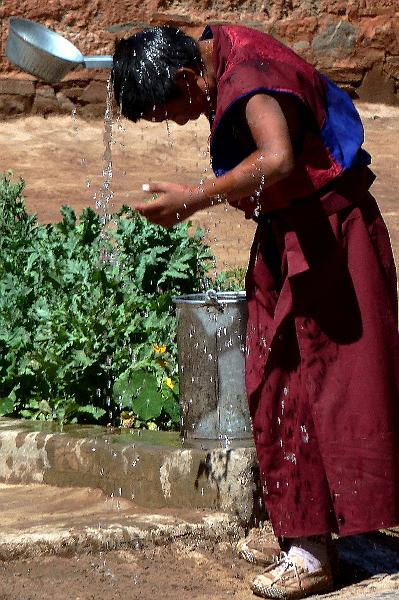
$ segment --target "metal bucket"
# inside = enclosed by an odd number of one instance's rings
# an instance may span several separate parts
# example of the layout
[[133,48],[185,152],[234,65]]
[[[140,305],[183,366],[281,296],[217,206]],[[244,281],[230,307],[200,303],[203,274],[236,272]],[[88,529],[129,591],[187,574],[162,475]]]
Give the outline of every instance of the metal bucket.
[[57,33],[35,22],[25,19],[10,17],[9,22],[9,31],[6,49],[6,55],[8,59],[21,69],[49,83],[54,83],[59,81],[69,72],[77,67],[96,68],[112,68],[113,61],[111,56],[85,56],[69,41]]
[[224,446],[252,446],[253,440],[245,388],[245,344],[247,313],[245,292],[211,292],[187,295],[174,298],[177,310],[177,338],[179,362],[180,401],[182,412],[182,433],[185,445],[189,447],[210,448]]

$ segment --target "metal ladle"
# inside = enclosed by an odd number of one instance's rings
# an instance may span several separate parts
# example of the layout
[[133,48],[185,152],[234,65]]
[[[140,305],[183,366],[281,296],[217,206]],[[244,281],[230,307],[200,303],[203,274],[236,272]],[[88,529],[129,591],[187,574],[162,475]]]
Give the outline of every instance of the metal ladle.
[[113,64],[112,56],[106,55],[83,56],[81,52],[69,41],[59,34],[35,22],[26,19],[11,17],[9,21],[9,32],[6,49],[6,56],[10,61],[23,70],[49,83],[59,82],[69,72],[78,67],[111,69]]

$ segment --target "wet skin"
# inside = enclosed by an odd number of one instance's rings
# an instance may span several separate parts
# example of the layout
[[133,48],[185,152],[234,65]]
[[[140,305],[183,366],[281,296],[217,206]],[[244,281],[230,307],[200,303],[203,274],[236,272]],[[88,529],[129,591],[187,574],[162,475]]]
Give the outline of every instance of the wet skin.
[[[132,207],[152,222],[167,227],[188,218],[197,211],[207,208],[219,202],[226,200],[235,206],[239,205],[241,199],[249,197],[260,191],[263,211],[267,212],[286,206],[269,203],[263,190],[291,174],[295,161],[292,142],[299,128],[300,110],[295,101],[287,97],[274,97],[264,93],[253,95],[242,102],[236,117],[236,125],[244,135],[248,136],[254,149],[240,164],[224,175],[210,180],[199,186],[190,186],[168,182],[151,183],[146,190],[158,195],[152,202],[139,202]],[[204,76],[194,69],[186,67],[179,69],[175,80],[179,92],[178,97],[162,107],[156,107],[143,114],[143,119],[160,122],[167,119],[181,125],[198,118],[202,114],[209,116],[211,111],[216,107],[217,91],[212,61],[212,40],[199,43],[205,70]]]

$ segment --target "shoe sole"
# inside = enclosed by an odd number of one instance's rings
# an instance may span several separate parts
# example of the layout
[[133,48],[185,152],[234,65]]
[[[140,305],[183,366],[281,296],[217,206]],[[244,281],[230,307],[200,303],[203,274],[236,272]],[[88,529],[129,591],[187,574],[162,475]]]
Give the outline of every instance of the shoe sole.
[[299,590],[296,592],[289,593],[285,593],[281,590],[277,588],[268,587],[252,583],[250,587],[254,594],[262,597],[271,599],[275,598],[281,600],[299,600],[306,597],[317,594],[324,594],[333,591],[333,586],[326,587],[320,586],[312,589],[306,590]]
[[263,586],[259,586],[253,583],[250,587],[253,593],[264,598],[276,598],[280,600],[288,600],[288,596],[279,590],[275,588],[268,588]]
[[278,558],[277,554],[275,558],[265,559],[261,557],[256,557],[252,551],[241,549],[237,554],[239,558],[240,558],[251,564],[258,565],[266,567],[272,565]]

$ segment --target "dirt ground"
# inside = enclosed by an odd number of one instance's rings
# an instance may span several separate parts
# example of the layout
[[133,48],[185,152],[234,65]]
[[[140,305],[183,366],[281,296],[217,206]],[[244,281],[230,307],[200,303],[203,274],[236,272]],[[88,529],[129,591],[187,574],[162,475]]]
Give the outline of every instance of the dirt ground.
[[219,550],[188,549],[176,547],[172,549],[159,547],[150,550],[134,552],[122,551],[113,551],[102,555],[63,557],[45,557],[33,560],[21,560],[16,563],[0,563],[0,600],[98,600],[102,598],[109,600],[129,599],[158,600],[161,596],[166,599],[186,598],[200,600],[210,599],[227,600],[232,597],[241,600],[248,597],[248,589],[244,582],[245,576],[245,568]]
[[[213,513],[188,508],[172,509],[165,507],[152,511],[129,500],[87,488],[62,488],[40,484],[19,484],[1,483],[0,488],[0,505],[2,509],[0,548],[0,600],[67,600],[128,599],[157,600],[162,595],[167,600],[186,598],[190,600],[228,600],[231,596],[237,600],[247,600],[253,597],[248,585],[260,569],[237,558],[234,551],[235,542],[232,536],[240,531],[227,517],[221,542],[215,541],[215,536],[221,535],[221,513],[216,514],[212,525]],[[383,532],[333,540],[339,559],[336,577],[336,590],[323,596],[323,600],[357,600],[366,593],[399,592],[399,529]],[[271,526],[266,521],[263,532],[274,542]],[[195,529],[206,522],[205,528]],[[179,525],[189,526],[182,531]],[[123,534],[115,536],[116,530]]]
[[[37,213],[40,222],[50,222],[60,219],[59,209],[64,204],[70,204],[79,214],[86,205],[95,208],[96,199],[100,199],[103,180],[104,124],[101,120],[87,122],[71,116],[43,118],[33,117],[0,123],[0,145],[3,149],[0,156],[0,171],[10,169],[25,179],[27,185],[25,193],[28,209]],[[197,182],[211,176],[207,146],[209,126],[204,117],[181,128],[171,122],[168,133],[165,124],[129,123],[125,119],[114,124],[112,149],[113,173],[111,184],[113,196],[109,206],[109,211],[143,198],[142,184],[151,181],[169,180],[183,182]],[[373,156],[373,169],[377,175],[373,190],[389,227],[396,256],[399,260],[399,164],[397,158],[397,141],[399,137],[399,108],[362,104],[358,108],[362,116],[365,128],[365,147]],[[225,206],[203,211],[194,216],[193,222],[203,227],[217,260],[217,269],[246,265],[254,228],[253,222],[244,220],[242,213]]]
[[[195,600],[248,600],[255,597],[248,586],[260,569],[236,558],[230,544],[222,543],[212,547],[199,539],[197,543],[177,542],[165,547],[161,546],[137,550],[122,550],[70,556],[47,556],[0,563],[0,600],[98,600],[103,598],[107,600],[158,600],[162,597],[166,600],[184,599]],[[375,598],[374,594],[386,593],[399,594],[399,573],[395,572],[371,575],[355,565],[341,561],[336,590],[318,597],[324,600],[346,600],[370,597]],[[392,595],[392,600],[398,596]]]

